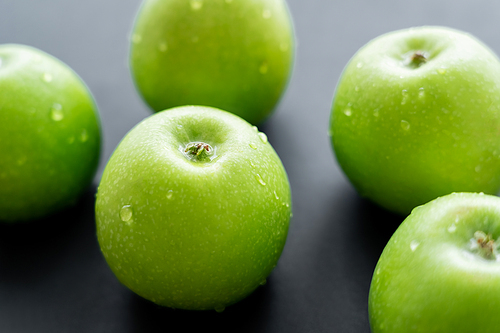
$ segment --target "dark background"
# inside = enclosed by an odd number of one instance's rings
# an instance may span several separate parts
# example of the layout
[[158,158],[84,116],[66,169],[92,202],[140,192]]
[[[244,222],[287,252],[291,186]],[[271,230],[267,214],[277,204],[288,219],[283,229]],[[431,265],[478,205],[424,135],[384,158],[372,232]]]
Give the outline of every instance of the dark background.
[[106,162],[121,138],[137,123],[151,113],[135,91],[127,66],[127,56],[130,31],[141,0],[0,0],[0,43],[19,43],[34,46],[59,58],[75,70],[89,86],[97,101],[103,125],[104,144],[100,167],[93,184],[75,208],[41,221],[17,225],[0,225],[0,332],[51,332],[182,332],[214,329],[220,332],[344,332],[369,332],[367,301],[372,272],[383,247],[404,217],[393,215],[378,208],[358,196],[337,165],[327,136],[330,108],[336,83],[344,66],[357,49],[376,36],[393,30],[422,25],[443,25],[470,32],[500,54],[500,1],[417,0],[288,0],[294,20],[298,43],[295,70],[287,91],[275,113],[260,129],[264,131],[285,165],[292,186],[294,214],[287,243],[281,259],[265,285],[244,301],[229,307],[223,313],[182,311],[162,308],[140,298],[119,284],[107,266],[100,252],[95,233],[94,193]]

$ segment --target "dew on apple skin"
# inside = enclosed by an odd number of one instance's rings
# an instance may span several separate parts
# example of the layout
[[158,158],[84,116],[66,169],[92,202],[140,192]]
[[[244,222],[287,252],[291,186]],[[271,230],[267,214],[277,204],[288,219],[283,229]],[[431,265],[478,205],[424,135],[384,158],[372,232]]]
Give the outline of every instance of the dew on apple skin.
[[413,253],[416,249],[417,249],[420,244],[421,243],[415,240],[413,240],[410,244],[410,248]]
[[262,286],[266,284],[268,282],[266,281],[268,280],[265,279],[261,280],[259,284]]
[[444,68],[440,68],[439,70],[438,68],[438,73],[442,75],[443,75],[447,72],[446,71]]
[[363,63],[362,62],[358,62],[356,66],[358,68],[362,68],[363,67]]
[[256,168],[255,164],[251,161],[249,162],[251,166],[251,167],[255,169]]
[[401,105],[405,105],[407,102],[409,97],[408,94],[407,90],[402,90],[402,96]]
[[141,43],[142,39],[142,36],[138,34],[133,34],[132,37],[132,41],[134,44],[138,44]]
[[252,126],[252,130],[256,133],[258,133],[258,129],[257,126]]
[[280,199],[276,191],[273,191],[274,195],[277,201],[278,200]]
[[262,74],[266,74],[268,71],[268,67],[267,62],[263,62],[259,68],[259,72]]
[[355,91],[358,92],[360,91],[360,88],[357,86],[355,86]]
[[133,222],[133,210],[131,206],[132,205],[124,205],[121,209],[119,213],[120,218],[121,220],[129,225]]
[[421,89],[420,87],[418,94],[418,98],[422,100],[423,99],[425,98],[425,91],[423,87]]
[[81,133],[80,132],[80,136],[79,138],[82,143],[86,142],[88,139],[89,138],[88,133],[86,129],[83,129]]
[[256,150],[257,148],[257,146],[253,143],[249,143],[249,145],[252,149]]
[[262,15],[262,16],[264,19],[268,19],[271,18],[272,14],[272,12],[268,9],[264,9]]
[[167,192],[166,198],[169,200],[171,200],[173,197],[173,192],[174,191],[170,190]]
[[457,227],[455,224],[453,224],[447,228],[447,231],[450,233],[454,233],[456,231]]
[[344,109],[343,113],[347,116],[350,117],[352,114],[352,110],[349,108],[345,108],[347,109]]
[[203,0],[191,0],[190,2],[190,6],[193,11],[195,11],[200,10],[203,6]]
[[480,173],[482,168],[481,165],[477,165],[475,168],[475,172],[477,173]]
[[408,131],[410,128],[410,124],[409,122],[405,120],[401,120],[401,128],[406,131]]
[[60,121],[64,118],[64,114],[62,109],[62,105],[58,103],[54,103],[51,108],[50,112],[50,116],[53,121]]
[[268,143],[268,139],[266,134],[262,132],[259,132],[258,135],[260,139],[264,144]]
[[160,44],[159,42],[158,49],[161,52],[166,52],[168,49],[168,44],[165,42],[161,42]]
[[379,113],[380,115],[379,110],[378,108],[376,109],[374,109],[373,112],[373,116],[375,117],[379,117]]
[[47,83],[48,83],[52,82],[53,78],[53,76],[49,73],[44,73],[42,76],[42,80]]
[[219,313],[223,312],[225,309],[225,307],[223,306],[216,306],[214,310]]
[[259,174],[256,174],[255,177],[258,182],[262,185],[265,186],[266,184],[265,182]]

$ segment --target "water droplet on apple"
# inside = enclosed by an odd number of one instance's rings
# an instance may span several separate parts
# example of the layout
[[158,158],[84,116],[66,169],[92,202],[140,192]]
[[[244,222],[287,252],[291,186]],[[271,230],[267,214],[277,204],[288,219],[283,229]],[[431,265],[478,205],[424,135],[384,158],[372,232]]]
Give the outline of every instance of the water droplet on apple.
[[62,109],[62,105],[57,103],[54,103],[52,107],[51,106],[50,115],[51,119],[55,121],[60,121],[64,118],[64,114]]
[[169,201],[170,200],[173,198],[173,191],[171,190],[169,190],[166,195],[166,197]]
[[410,124],[409,122],[405,120],[401,120],[401,128],[406,131],[408,131],[410,128]]
[[184,127],[180,124],[178,124],[177,127],[178,129],[182,129]]
[[252,126],[252,128],[254,131],[254,132],[258,133],[258,129],[257,126]]
[[223,306],[217,306],[216,308],[215,306],[215,311],[219,313],[223,312],[225,309],[225,307]]
[[256,168],[255,164],[251,161],[249,162],[251,166],[251,167],[255,169]]
[[481,165],[477,165],[475,168],[475,172],[477,173],[481,173],[480,172],[482,168]]
[[281,42],[283,43],[280,43],[280,49],[283,53],[284,52],[288,51],[289,47],[289,44],[285,42]]
[[257,146],[253,143],[249,143],[249,145],[252,149],[256,150],[257,148]]
[[402,96],[401,105],[403,105],[407,103],[408,99],[408,94],[407,90],[402,90]]
[[265,186],[266,184],[265,182],[259,174],[256,174],[255,177],[258,182],[262,185]]
[[161,52],[166,52],[168,49],[168,44],[165,42],[161,42],[160,44],[159,42],[158,49]]
[[425,92],[423,87],[419,89],[418,96],[419,99],[424,99],[425,97]]
[[271,11],[268,9],[264,9],[262,15],[263,18],[265,19],[269,19],[272,15]]
[[413,240],[410,244],[410,248],[413,253],[416,249],[417,249],[420,244],[421,243],[415,240]]
[[452,225],[447,228],[447,229],[449,233],[453,233],[455,232],[457,228],[455,224],[452,224]]
[[259,132],[258,135],[261,141],[265,144],[268,142],[268,139],[266,134],[262,132]]
[[346,108],[343,113],[347,116],[350,117],[352,114],[352,110],[350,108]]
[[142,40],[142,36],[138,34],[133,34],[132,37],[132,42],[135,44],[137,44],[141,42]]
[[374,111],[373,109],[373,116],[376,117],[380,116],[380,110],[379,109],[375,109]]
[[131,206],[132,205],[126,205],[122,207],[119,213],[120,219],[124,222],[126,222],[129,226],[133,221],[133,210]]
[[82,143],[86,142],[88,139],[88,133],[86,129],[83,129],[80,135],[80,138],[79,138]]
[[358,62],[356,66],[358,68],[362,68],[363,67],[363,63],[362,62]]
[[42,76],[42,80],[47,83],[53,82],[52,81],[53,79],[52,75],[48,73],[44,73]]
[[258,284],[263,285],[264,285],[268,282],[266,281],[268,280],[264,279]]
[[277,201],[278,199],[279,201],[279,197],[277,193],[275,192],[277,191],[273,191],[274,195]]
[[266,74],[268,71],[268,66],[266,62],[263,62],[259,68],[259,72],[262,74]]
[[196,11],[201,9],[203,5],[203,0],[190,0],[190,5],[192,10]]
[[355,86],[355,91],[358,92],[359,92],[360,88],[357,86]]
[[379,267],[376,271],[376,275],[379,275],[381,271]]

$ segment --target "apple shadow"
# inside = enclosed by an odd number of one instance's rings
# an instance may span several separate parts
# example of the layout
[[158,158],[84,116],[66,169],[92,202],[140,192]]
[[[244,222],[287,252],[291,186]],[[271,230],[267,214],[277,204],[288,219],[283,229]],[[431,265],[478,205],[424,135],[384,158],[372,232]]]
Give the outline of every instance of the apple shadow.
[[96,187],[91,185],[82,195],[75,205],[67,209],[44,218],[25,222],[11,223],[0,223],[0,271],[0,284],[23,285],[27,287],[31,284],[37,283],[66,262],[75,247],[86,251],[89,246],[88,237],[95,237],[95,225],[94,206]]
[[242,333],[249,332],[263,332],[272,314],[272,309],[270,303],[270,299],[273,293],[273,286],[272,277],[269,276],[267,285],[258,287],[254,292],[245,299],[237,303],[227,307],[223,312],[218,313],[214,310],[200,311],[194,311],[166,308],[155,304],[131,292],[130,295],[130,332],[136,333],[151,332],[166,332],[171,331],[200,332],[212,329],[220,333],[231,332],[237,331]]

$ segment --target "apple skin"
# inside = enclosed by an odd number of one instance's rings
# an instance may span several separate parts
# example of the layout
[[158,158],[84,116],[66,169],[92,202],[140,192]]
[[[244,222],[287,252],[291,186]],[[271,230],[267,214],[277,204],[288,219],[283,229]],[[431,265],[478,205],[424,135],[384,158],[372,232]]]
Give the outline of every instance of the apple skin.
[[96,105],[90,92],[81,79],[68,66],[57,59],[35,48],[13,44],[0,44],[0,220],[10,222],[40,218],[74,204],[81,194],[90,184],[97,168],[100,151],[100,122]]
[[372,333],[409,333],[413,332],[440,333],[473,333],[477,332],[492,333],[498,332],[498,310],[500,306],[500,258],[486,259],[476,252],[471,250],[470,245],[476,231],[481,231],[498,239],[500,235],[500,198],[493,196],[474,193],[454,193],[437,199],[415,209],[398,228],[386,246],[375,269],[370,289],[369,300],[369,314]]
[[284,91],[292,71],[295,44],[293,26],[288,8],[284,0],[190,0],[149,0],[144,1],[136,19],[133,31],[130,53],[130,65],[136,86],[144,99],[154,111],[159,111],[176,106],[189,105],[203,105],[215,107],[232,112],[253,124],[259,124],[272,112]]
[[[339,164],[359,193],[391,211],[406,215],[416,206],[452,192],[483,192],[494,195],[500,188],[500,61],[490,50],[475,38],[459,31],[441,27],[420,27],[386,34],[374,39],[356,53],[345,68],[337,87],[332,108],[330,127],[331,142]],[[429,60],[418,68],[412,68],[404,62],[415,51],[423,51]]]
[[[98,240],[103,254],[113,272],[123,284],[139,295],[160,305],[175,308],[198,310],[215,309],[219,311],[247,296],[265,280],[275,266],[284,247],[291,215],[291,196],[289,182],[283,165],[264,135],[244,120],[230,113],[207,107],[186,106],[160,112],[146,119],[129,132],[114,152],[105,169],[97,194],[96,215]],[[194,162],[187,158],[184,149],[191,142],[205,142],[216,150],[215,159],[202,162]]]

